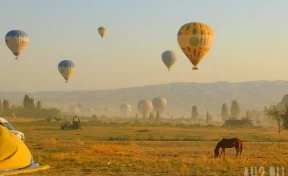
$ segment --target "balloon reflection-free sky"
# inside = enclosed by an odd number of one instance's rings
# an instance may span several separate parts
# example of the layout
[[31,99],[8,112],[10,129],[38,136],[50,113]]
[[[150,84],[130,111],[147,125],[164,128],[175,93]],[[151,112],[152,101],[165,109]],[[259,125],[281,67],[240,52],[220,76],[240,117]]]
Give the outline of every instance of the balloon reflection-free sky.
[[[87,0],[83,1],[75,0],[56,0],[42,1],[32,0],[28,1],[18,0],[13,1],[3,0],[0,7],[0,34],[2,34],[2,44],[0,44],[1,71],[0,78],[1,83],[0,91],[81,90],[108,89],[175,82],[200,82],[266,80],[287,80],[288,70],[288,45],[287,0],[274,1],[270,0],[244,0],[240,1],[222,0],[195,1],[187,0],[148,0],[144,1],[126,0]],[[184,23],[198,21],[206,23],[213,29],[215,36],[212,48],[201,62],[198,71],[192,71],[191,64],[178,46],[177,37],[178,30]],[[4,39],[5,34],[12,29],[19,29],[25,31],[29,36],[30,42],[17,61],[7,46]],[[77,69],[66,85],[58,70],[58,63],[63,60],[72,60]],[[162,61],[161,54],[166,50],[172,50],[178,53],[178,60],[169,73]],[[108,31],[105,37],[101,38],[97,31],[99,26],[104,26]]]

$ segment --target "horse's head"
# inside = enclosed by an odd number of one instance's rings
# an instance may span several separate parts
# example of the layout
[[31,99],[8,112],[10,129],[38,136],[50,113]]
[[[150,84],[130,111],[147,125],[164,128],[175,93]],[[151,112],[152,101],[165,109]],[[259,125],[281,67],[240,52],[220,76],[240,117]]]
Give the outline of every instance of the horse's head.
[[219,150],[218,150],[215,148],[214,151],[215,157],[216,159],[219,155]]

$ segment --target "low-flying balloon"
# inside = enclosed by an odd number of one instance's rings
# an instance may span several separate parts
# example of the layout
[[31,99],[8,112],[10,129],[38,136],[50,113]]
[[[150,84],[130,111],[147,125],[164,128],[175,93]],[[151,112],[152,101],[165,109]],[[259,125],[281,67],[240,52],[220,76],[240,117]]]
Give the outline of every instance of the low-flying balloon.
[[164,51],[161,56],[162,56],[162,60],[164,64],[165,64],[168,69],[169,72],[170,70],[173,66],[174,64],[177,60],[177,56],[175,52],[174,51],[166,50],[168,51]]
[[5,42],[7,46],[16,57],[15,59],[19,59],[18,58],[23,50],[28,46],[29,40],[30,40],[28,35],[23,31],[19,30],[12,30],[8,32],[5,37]]
[[67,83],[73,73],[74,73],[75,69],[75,65],[72,61],[68,60],[65,60],[61,61],[58,65],[58,69],[60,73],[66,81],[66,83]]
[[165,109],[167,105],[167,100],[165,98],[157,97],[158,98],[154,98],[152,102],[153,104],[153,108],[155,112],[155,113],[159,112],[160,116]]
[[194,67],[191,69],[195,70],[198,70],[197,66],[210,49],[212,45],[214,37],[214,33],[212,29],[207,25],[203,23],[199,22],[191,22],[193,23],[189,23],[185,24],[179,29],[177,37],[179,46],[190,61]]
[[122,104],[120,106],[120,111],[121,111],[123,116],[127,117],[131,112],[132,110],[132,106],[130,104],[126,103]]
[[103,27],[99,27],[98,30],[98,32],[103,39],[104,34],[105,36],[107,32],[107,29]]
[[150,115],[150,113],[153,109],[153,105],[151,101],[149,100],[142,100],[137,103],[137,108],[140,113],[142,113],[143,117],[146,118],[149,113]]

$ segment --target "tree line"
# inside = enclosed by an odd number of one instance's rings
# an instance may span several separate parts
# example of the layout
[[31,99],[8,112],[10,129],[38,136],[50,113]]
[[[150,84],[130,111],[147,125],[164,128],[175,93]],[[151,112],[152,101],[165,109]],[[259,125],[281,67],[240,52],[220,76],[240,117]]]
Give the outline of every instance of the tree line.
[[1,116],[8,117],[15,117],[15,116],[19,117],[46,118],[60,118],[61,114],[61,112],[59,109],[55,108],[43,108],[42,106],[42,102],[40,101],[35,102],[35,100],[27,95],[25,95],[23,101],[23,106],[20,106],[10,105],[10,101],[6,99],[3,100],[3,103],[0,99],[0,112]]

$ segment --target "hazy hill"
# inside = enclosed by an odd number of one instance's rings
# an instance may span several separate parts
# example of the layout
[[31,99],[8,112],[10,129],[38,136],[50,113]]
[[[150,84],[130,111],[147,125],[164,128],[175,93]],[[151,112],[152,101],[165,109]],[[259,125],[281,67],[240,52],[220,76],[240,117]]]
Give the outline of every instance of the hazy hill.
[[[226,82],[204,83],[197,83],[193,82],[189,83],[172,83],[168,84],[126,88],[111,90],[79,91],[66,92],[56,91],[49,91],[28,93],[28,95],[33,97],[34,99],[43,101],[44,106],[57,106],[63,108],[68,108],[72,105],[81,102],[86,107],[98,108],[98,114],[101,113],[104,107],[111,107],[114,113],[119,113],[119,108],[120,104],[126,102],[131,104],[135,115],[135,110],[137,102],[142,99],[153,99],[154,97],[161,96],[166,98],[168,102],[166,113],[169,112],[173,115],[190,115],[192,105],[197,105],[200,112],[204,114],[208,110],[214,113],[220,113],[221,105],[224,102],[230,104],[233,99],[237,99],[241,109],[261,109],[265,106],[273,104],[278,104],[284,95],[288,93],[288,81],[253,81],[249,82],[242,82],[236,83]],[[5,98],[9,99],[12,103],[18,105],[22,103],[25,92],[0,92],[0,97],[2,100]]]

